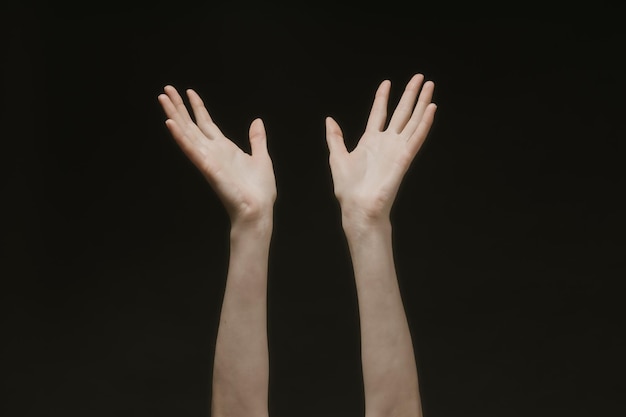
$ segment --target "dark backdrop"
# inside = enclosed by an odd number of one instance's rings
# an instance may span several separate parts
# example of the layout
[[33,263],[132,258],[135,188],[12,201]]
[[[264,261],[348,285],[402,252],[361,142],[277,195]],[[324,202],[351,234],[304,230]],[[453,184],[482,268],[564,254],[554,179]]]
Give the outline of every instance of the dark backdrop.
[[404,180],[393,213],[397,269],[417,355],[425,416],[563,416],[618,415],[624,407],[618,367],[623,354],[620,280],[624,278],[624,105],[623,25],[531,20],[428,19],[404,10],[355,14],[349,9],[294,10],[198,7],[158,2],[146,9],[95,9],[90,13],[50,6],[30,11],[11,10],[3,15],[2,170],[2,345],[2,414],[8,416],[203,416],[208,414],[212,357],[227,264],[228,220],[215,194],[170,138],[156,98],[165,84],[198,90],[224,133],[246,149],[248,125],[258,115],[265,120],[279,188],[270,268],[269,335],[271,354],[271,411],[274,416],[359,416],[363,411],[357,304],[350,263],[329,176],[323,117],[333,115],[342,126],[350,148],[363,131],[375,88],[386,77],[393,82],[392,106],[412,74],[420,71],[436,82],[437,117],[429,137]]

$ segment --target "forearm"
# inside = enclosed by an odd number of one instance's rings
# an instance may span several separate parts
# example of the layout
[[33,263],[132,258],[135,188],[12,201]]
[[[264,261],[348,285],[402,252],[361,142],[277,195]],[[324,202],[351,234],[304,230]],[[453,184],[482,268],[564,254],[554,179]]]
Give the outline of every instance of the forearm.
[[212,396],[212,417],[218,417],[265,417],[268,413],[269,357],[268,353],[266,304],[268,259],[272,226],[271,218],[261,223],[233,224],[230,237],[230,254],[228,272],[217,337],[214,362]]
[[388,219],[356,224],[344,218],[344,226],[353,264],[358,298],[361,333],[361,350],[365,397],[366,415],[372,417],[390,417],[395,416],[417,417],[422,415],[416,366],[411,336],[398,284],[394,263],[392,245],[392,228]]

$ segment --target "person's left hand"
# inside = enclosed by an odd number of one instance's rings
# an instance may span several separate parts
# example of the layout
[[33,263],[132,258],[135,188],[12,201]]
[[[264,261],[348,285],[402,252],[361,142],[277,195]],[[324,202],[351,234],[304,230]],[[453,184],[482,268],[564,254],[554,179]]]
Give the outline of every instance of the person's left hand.
[[268,152],[265,128],[261,119],[256,119],[251,124],[249,134],[251,154],[246,153],[223,134],[211,118],[198,94],[190,89],[186,91],[195,117],[194,123],[181,97],[173,86],[166,86],[163,93],[157,97],[168,118],[166,124],[171,134],[183,151],[205,177],[222,201],[233,223],[267,219],[271,216],[277,192],[272,162]]

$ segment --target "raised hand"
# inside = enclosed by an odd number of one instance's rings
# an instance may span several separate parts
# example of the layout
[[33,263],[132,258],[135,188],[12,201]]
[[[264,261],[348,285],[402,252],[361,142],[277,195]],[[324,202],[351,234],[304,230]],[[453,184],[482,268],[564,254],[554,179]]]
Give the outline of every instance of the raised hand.
[[166,86],[158,98],[167,116],[166,124],[176,142],[209,182],[223,203],[231,219],[230,245],[228,273],[221,311],[215,350],[211,402],[211,415],[215,417],[268,416],[269,358],[267,336],[267,308],[266,304],[268,260],[273,224],[273,207],[276,196],[276,186],[272,162],[268,153],[265,129],[262,121],[258,118],[251,123],[249,135],[251,154],[246,153],[224,135],[212,120],[201,99],[193,90],[187,90],[187,95],[193,111],[194,120],[190,115],[182,98],[173,86]]
[[416,73],[409,82],[387,126],[386,127],[388,101],[391,84],[388,80],[383,81],[377,90],[365,131],[355,149],[349,152],[346,148],[342,132],[336,121],[329,116],[326,120],[326,137],[330,153],[329,159],[333,180],[335,194],[341,206],[344,219],[366,222],[388,217],[402,179],[427,136],[433,121],[437,105],[431,103],[434,87],[433,81],[424,82],[424,76]]
[[274,202],[276,198],[276,185],[272,162],[268,152],[265,128],[261,119],[257,119],[252,122],[249,131],[251,154],[245,152],[225,136],[213,121],[198,94],[190,89],[186,91],[192,109],[195,121],[191,117],[182,98],[174,87],[166,86],[158,98],[168,118],[165,123],[173,137],[186,155],[202,173],[211,185],[223,203],[233,223],[261,220],[265,216],[272,212]]
[[411,336],[396,275],[392,243],[392,227],[389,215],[402,179],[425,139],[433,122],[436,106],[431,102],[434,86],[430,81],[425,83],[422,74],[416,74],[409,82],[387,126],[387,110],[390,87],[390,81],[383,81],[377,90],[365,131],[354,150],[348,153],[339,125],[330,116],[326,121],[328,147],[335,194],[341,206],[342,222],[351,256],[358,298],[361,335],[361,354],[365,401],[365,416],[393,416],[422,417],[417,370]]

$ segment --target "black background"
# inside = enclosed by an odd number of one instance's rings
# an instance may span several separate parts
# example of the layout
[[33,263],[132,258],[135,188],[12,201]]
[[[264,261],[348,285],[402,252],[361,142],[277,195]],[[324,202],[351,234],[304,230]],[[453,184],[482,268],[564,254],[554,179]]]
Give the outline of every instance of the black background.
[[385,78],[392,80],[392,106],[413,73],[420,72],[436,83],[437,118],[426,143],[405,178],[392,214],[398,275],[415,344],[425,416],[563,416],[618,415],[625,410],[619,365],[623,354],[620,280],[624,279],[624,98],[623,27],[614,23],[508,19],[436,19],[405,10],[295,9],[198,6],[182,1],[173,6],[160,1],[145,9],[95,8],[90,12],[54,6],[3,13],[3,92],[1,172],[2,210],[2,412],[6,416],[203,416],[208,414],[213,350],[227,265],[228,219],[215,194],[169,136],[156,98],[164,85],[197,89],[223,132],[246,150],[248,124],[259,115],[265,122],[279,190],[270,266],[269,335],[271,362],[270,412],[274,416],[359,416],[363,411],[357,304],[350,263],[329,176],[323,119],[330,114],[340,122],[350,148],[363,131],[375,88]]

